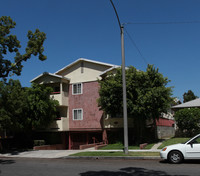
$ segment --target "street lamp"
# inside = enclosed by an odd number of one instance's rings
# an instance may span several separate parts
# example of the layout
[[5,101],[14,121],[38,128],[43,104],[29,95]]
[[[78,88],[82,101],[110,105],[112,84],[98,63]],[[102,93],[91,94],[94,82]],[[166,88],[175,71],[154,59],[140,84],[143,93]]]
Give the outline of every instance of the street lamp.
[[113,0],[110,0],[111,3],[114,9],[116,16],[117,17],[120,29],[121,41],[121,47],[122,63],[122,74],[123,90],[123,111],[124,127],[124,153],[127,154],[128,154],[128,128],[127,111],[127,105],[126,88],[126,83],[125,66],[125,60],[124,43],[124,30],[123,30],[124,28],[122,24],[120,22],[119,17],[117,13],[116,9],[112,1]]

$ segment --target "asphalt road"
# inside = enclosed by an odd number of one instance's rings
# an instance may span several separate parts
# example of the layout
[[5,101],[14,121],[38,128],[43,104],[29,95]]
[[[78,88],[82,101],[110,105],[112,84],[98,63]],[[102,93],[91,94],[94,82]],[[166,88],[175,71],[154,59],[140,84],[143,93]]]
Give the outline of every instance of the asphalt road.
[[74,159],[76,160],[68,159],[41,159],[19,158],[0,158],[0,176],[61,176],[134,176],[155,176],[153,175],[160,176],[165,176],[169,175],[174,176],[181,176],[200,175],[200,161],[192,161],[177,165],[171,164],[164,162],[159,161],[161,160],[86,160],[82,159],[80,160]]

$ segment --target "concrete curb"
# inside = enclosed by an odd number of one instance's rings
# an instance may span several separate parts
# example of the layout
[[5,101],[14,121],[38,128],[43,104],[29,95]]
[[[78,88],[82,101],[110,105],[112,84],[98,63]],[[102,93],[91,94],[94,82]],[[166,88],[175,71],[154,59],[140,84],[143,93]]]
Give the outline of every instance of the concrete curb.
[[[53,158],[57,159],[61,158],[68,159],[116,159],[139,159],[160,159],[160,157],[158,156],[136,156],[138,157],[132,156],[71,156],[69,155],[81,152],[121,152],[124,150],[35,150],[31,151],[25,151],[21,152],[17,151],[10,153],[8,153],[0,154],[0,158],[34,158],[53,159]],[[144,152],[160,152],[160,150],[129,150],[129,152],[139,152],[137,153]]]
[[136,157],[128,156],[113,156],[115,157],[109,156],[65,156],[67,157],[62,157],[59,159],[75,159],[90,160],[157,160],[161,159],[160,156],[148,156],[142,157],[144,156],[139,157],[141,156]]

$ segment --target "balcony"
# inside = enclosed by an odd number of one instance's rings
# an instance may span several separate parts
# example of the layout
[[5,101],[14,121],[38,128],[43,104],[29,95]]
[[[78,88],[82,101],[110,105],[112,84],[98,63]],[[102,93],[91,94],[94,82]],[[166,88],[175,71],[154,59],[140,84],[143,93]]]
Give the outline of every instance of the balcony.
[[63,93],[59,92],[52,92],[51,96],[50,94],[50,98],[51,98],[58,101],[60,106],[68,106],[68,93],[66,92],[61,92]]
[[64,117],[60,117],[62,118],[57,119],[53,122],[52,123],[46,130],[51,131],[69,131],[69,118]]
[[[109,118],[105,118],[104,121],[104,128],[108,128],[106,129],[113,128],[123,128],[124,126],[123,127],[124,122],[123,124],[123,118],[113,118],[107,117]],[[133,119],[132,118],[128,118],[128,125],[129,127],[133,127]]]
[[51,93],[50,98],[51,98],[58,101],[60,106],[68,106],[68,98],[69,88],[69,84],[61,82],[60,83],[56,83],[46,84],[48,86],[53,88],[53,92]]

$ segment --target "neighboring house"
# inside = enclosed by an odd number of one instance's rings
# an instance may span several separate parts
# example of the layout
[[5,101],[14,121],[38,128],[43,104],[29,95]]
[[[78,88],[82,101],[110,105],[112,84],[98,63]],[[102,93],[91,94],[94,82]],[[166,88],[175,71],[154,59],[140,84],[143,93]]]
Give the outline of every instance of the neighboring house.
[[181,109],[188,108],[200,108],[200,98],[198,98],[193,100],[192,100],[185,103],[180,104],[176,105],[171,108],[173,112],[174,115],[174,111],[175,112]]
[[180,109],[187,108],[196,108],[194,107],[200,108],[200,98],[197,98],[197,99],[189,101],[185,103],[177,105],[172,107],[172,110],[176,111]]
[[160,118],[156,121],[157,129],[158,139],[170,138],[175,136],[175,123],[172,112],[170,111],[167,113],[163,113]]
[[[52,74],[52,73],[45,72],[30,81],[39,84],[44,84],[53,88],[55,92],[52,92],[51,97],[52,98],[59,101],[59,108],[58,106],[59,113],[58,117],[49,127],[44,129],[40,129],[40,133],[54,133],[62,142],[62,149],[79,149],[81,145],[101,142],[108,143],[107,136],[112,136],[112,138],[116,137],[123,136],[123,118],[121,117],[112,118],[104,114],[103,111],[99,110],[97,100],[99,97],[99,86],[98,79],[106,75],[107,72],[112,71],[119,66],[91,60],[81,58]],[[132,119],[128,119],[129,124],[129,128],[133,128],[133,124]],[[133,137],[135,135],[128,134]]]
[[[190,108],[200,108],[200,98],[198,98],[193,100],[192,100],[185,103],[179,104],[171,107],[171,108],[173,112],[174,115],[174,111],[175,112],[181,109]],[[177,131],[178,128],[175,124],[175,128]]]

